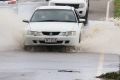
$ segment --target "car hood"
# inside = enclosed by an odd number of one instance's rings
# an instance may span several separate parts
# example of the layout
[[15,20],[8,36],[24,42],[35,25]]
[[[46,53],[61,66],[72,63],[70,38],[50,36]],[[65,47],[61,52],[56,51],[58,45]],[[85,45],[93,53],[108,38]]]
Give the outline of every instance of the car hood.
[[78,28],[78,23],[74,23],[64,22],[32,22],[31,24],[30,22],[30,27],[31,31],[74,31],[75,29],[75,32]]

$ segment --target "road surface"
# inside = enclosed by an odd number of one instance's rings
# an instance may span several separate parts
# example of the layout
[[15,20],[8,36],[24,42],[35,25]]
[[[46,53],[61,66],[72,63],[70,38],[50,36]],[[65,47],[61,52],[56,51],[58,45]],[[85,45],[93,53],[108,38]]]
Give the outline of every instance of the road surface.
[[[90,8],[89,13],[89,20],[101,20],[99,21],[104,20],[105,20],[106,16],[107,4],[109,0],[90,0],[90,6],[89,10]],[[23,3],[22,6],[23,4],[22,9],[25,4],[25,8],[24,6],[25,9],[26,5],[28,5],[27,9],[28,7],[31,8],[31,6],[34,10],[34,8],[39,6],[42,5],[49,5],[47,4],[41,4],[37,1],[39,0],[24,0],[19,0],[20,3]],[[109,18],[110,16],[110,18],[114,16],[114,5],[113,0],[111,4],[110,2],[110,13],[109,11],[110,15]],[[46,0],[40,0],[38,1],[43,2]],[[28,3],[30,4],[24,2],[31,2],[31,1],[34,3]],[[29,5],[33,4],[32,5],[32,6]],[[36,3],[37,2],[39,3]]]
[[[73,53],[68,53],[56,51],[52,50],[54,51],[45,50],[44,52],[42,51],[33,51],[15,50],[8,50],[4,51],[0,51],[0,80],[99,80],[94,77],[97,75],[106,72],[113,71],[117,71],[118,69],[119,59],[118,55],[103,53],[102,52],[98,53],[94,53],[90,52],[86,53],[85,52]],[[90,7],[89,20],[105,20],[106,12],[107,0],[90,0]],[[20,16],[29,18],[29,17],[35,8],[36,7],[40,5],[38,4],[45,5],[47,4],[36,3],[35,1],[36,4],[30,2],[28,3],[22,3],[18,4],[19,10],[18,8],[18,13]],[[110,10],[111,16],[113,15],[112,8]]]
[[[107,4],[107,2],[110,0],[90,0],[90,6],[89,19],[92,20],[105,20],[106,16]],[[114,5],[112,4],[114,4],[112,0],[112,3],[110,5],[110,13],[109,11],[110,15],[109,18],[110,16],[110,18],[114,16],[114,12],[113,8],[114,10]]]
[[[97,80],[99,79],[95,79],[95,77],[99,71],[99,66],[101,63],[100,59],[101,57],[101,53],[68,53],[50,52],[34,52],[16,51],[7,51],[5,52],[0,52],[0,80],[37,80],[67,80],[65,79],[74,80]],[[103,63],[102,61],[103,67],[104,68],[100,71],[103,72],[114,71],[118,70],[118,56],[116,55],[109,54],[105,54],[105,58]]]

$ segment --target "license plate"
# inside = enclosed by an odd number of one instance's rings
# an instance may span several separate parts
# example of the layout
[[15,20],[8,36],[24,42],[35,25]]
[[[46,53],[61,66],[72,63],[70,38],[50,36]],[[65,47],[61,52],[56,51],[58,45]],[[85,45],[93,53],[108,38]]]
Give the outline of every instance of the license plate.
[[57,39],[55,38],[47,38],[46,37],[45,42],[49,43],[53,43],[57,42]]

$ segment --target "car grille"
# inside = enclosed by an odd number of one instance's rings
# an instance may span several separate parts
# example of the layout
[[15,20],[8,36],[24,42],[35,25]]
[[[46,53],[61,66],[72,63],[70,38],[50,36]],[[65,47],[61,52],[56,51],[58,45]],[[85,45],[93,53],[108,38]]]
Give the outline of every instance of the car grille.
[[33,43],[36,44],[61,44],[66,43],[64,44],[69,44],[71,42],[68,40],[64,40],[66,41],[61,40],[54,42],[45,42],[45,40],[33,40]]
[[77,9],[79,8],[79,4],[65,4],[57,3],[54,5],[61,6],[69,6],[73,7]]
[[44,35],[52,36],[59,35],[60,32],[42,32],[43,36]]
[[62,44],[63,42],[64,41],[59,41],[50,43],[43,41],[39,41],[40,43],[45,44]]

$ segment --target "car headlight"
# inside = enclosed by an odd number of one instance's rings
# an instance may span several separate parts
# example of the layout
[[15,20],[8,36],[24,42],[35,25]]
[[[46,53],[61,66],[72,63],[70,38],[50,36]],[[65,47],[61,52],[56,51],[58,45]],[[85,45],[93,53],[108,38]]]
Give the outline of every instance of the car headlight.
[[42,32],[32,31],[28,31],[27,34],[29,35],[40,36],[42,35]]
[[80,5],[79,3],[79,8],[84,8],[85,6],[84,2],[83,4],[82,2]]
[[66,32],[64,32],[63,31],[62,36],[72,36],[76,35],[76,32],[74,31],[70,31]]

